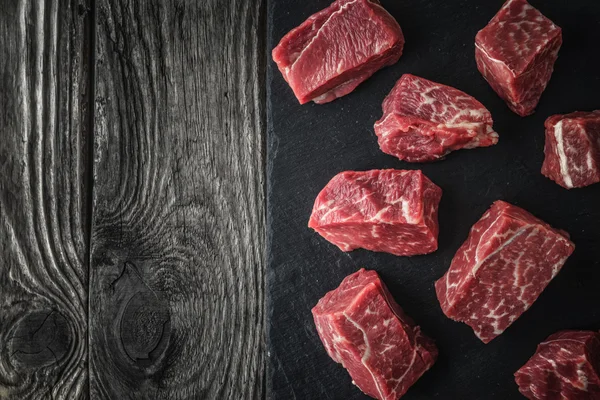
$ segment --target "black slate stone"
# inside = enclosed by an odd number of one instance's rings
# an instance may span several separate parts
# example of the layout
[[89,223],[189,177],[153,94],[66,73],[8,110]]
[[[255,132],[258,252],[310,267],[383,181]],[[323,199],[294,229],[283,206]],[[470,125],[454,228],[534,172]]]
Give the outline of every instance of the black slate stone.
[[[439,361],[407,392],[406,399],[504,399],[520,398],[512,375],[534,353],[537,343],[560,329],[600,329],[600,269],[598,240],[600,236],[600,185],[568,192],[540,174],[543,159],[544,121],[551,114],[600,108],[600,52],[600,3],[593,1],[530,1],[563,29],[564,42],[552,78],[534,115],[524,118],[512,113],[478,73],[474,58],[474,37],[502,5],[503,1],[481,1],[381,0],[382,4],[400,23],[406,39],[404,54],[397,64],[380,71],[351,94],[326,105],[299,105],[269,55],[268,70],[268,217],[267,324],[268,367],[267,396],[273,399],[366,399],[352,383],[348,373],[328,357],[316,333],[310,311],[320,297],[337,286],[344,277],[363,267],[377,270],[400,305],[436,340],[440,353]],[[489,345],[482,344],[467,326],[444,317],[435,295],[433,282],[443,275],[470,228],[493,202],[499,198],[521,206],[554,226],[569,231],[578,249],[529,311]],[[336,173],[345,170],[364,170],[376,168],[420,169],[444,190],[440,211],[440,249],[431,255],[406,258],[360,250],[345,254],[306,227],[315,196]],[[479,99],[492,113],[500,140],[496,147],[455,152],[441,162],[423,165],[404,163],[379,151],[372,124],[381,116],[381,102],[402,73],[411,73],[461,89]],[[268,49],[269,53],[283,35],[313,13],[327,6],[330,0],[270,0],[268,12]]]

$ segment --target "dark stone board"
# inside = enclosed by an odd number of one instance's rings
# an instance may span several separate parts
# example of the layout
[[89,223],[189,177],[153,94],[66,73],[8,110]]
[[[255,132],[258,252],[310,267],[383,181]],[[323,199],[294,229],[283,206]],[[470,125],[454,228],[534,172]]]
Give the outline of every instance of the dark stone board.
[[[540,174],[544,142],[544,120],[552,114],[600,108],[600,3],[593,1],[530,1],[563,29],[564,42],[552,78],[534,115],[524,118],[512,113],[478,73],[474,58],[474,37],[502,5],[502,0],[482,1],[381,0],[383,5],[399,22],[407,39],[404,54],[397,64],[382,70],[349,95],[326,105],[299,105],[269,55],[282,36],[313,13],[329,5],[329,0],[271,0],[268,9],[268,187],[267,346],[268,356],[267,397],[274,399],[361,399],[366,398],[352,383],[346,371],[327,356],[314,327],[310,310],[326,292],[337,287],[343,278],[362,267],[377,270],[402,308],[420,324],[424,332],[436,340],[440,353],[438,362],[407,392],[405,399],[508,399],[520,397],[512,375],[533,354],[538,343],[560,329],[600,329],[600,247],[600,185],[568,192]],[[521,206],[558,228],[567,230],[578,247],[556,279],[552,281],[535,304],[499,337],[487,345],[479,341],[468,326],[444,317],[434,293],[434,281],[445,273],[456,250],[466,238],[469,230],[494,200],[500,199]],[[408,258],[359,250],[345,254],[306,227],[315,197],[334,175],[345,170],[365,170],[377,168],[420,169],[445,191],[440,206],[439,250],[431,255]],[[496,147],[455,152],[440,162],[429,164],[407,164],[379,151],[372,124],[381,116],[381,102],[402,73],[411,73],[461,89],[479,99],[492,113],[500,140]]]

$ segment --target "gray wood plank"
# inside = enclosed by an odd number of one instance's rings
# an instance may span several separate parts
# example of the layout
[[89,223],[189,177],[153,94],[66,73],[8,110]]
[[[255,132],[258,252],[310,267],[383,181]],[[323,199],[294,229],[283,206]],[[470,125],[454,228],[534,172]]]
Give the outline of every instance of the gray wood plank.
[[0,399],[69,399],[86,398],[88,391],[87,356],[87,291],[88,273],[86,259],[89,238],[87,179],[91,174],[87,166],[89,123],[89,70],[90,18],[87,1],[0,1],[0,313]]
[[264,1],[231,0],[179,1],[98,1],[97,76],[95,127],[94,207],[92,235],[90,287],[90,380],[92,398],[214,399],[249,399],[262,397],[263,385],[264,166]]

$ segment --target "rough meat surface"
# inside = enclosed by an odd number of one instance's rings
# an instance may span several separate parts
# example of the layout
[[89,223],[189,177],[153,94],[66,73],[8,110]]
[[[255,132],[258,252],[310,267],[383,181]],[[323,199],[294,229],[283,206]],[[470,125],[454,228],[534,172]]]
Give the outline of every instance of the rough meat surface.
[[459,90],[412,75],[404,74],[383,102],[383,116],[375,125],[375,130],[381,150],[402,160],[413,162],[434,161],[440,159],[452,151],[464,148],[468,149],[495,145],[498,140],[498,135],[492,128],[493,122],[490,112],[474,98]]
[[368,395],[378,399],[395,400],[399,398],[434,364],[438,353],[434,342],[422,334],[420,328],[408,317],[394,300],[376,272],[363,269],[345,278],[338,288],[326,294],[312,310],[317,331],[330,357],[347,369],[355,385]]
[[347,171],[335,176],[319,194],[315,201],[308,226],[316,231],[327,240],[336,245],[343,251],[350,251],[359,248],[405,256],[431,253],[437,249],[438,225],[438,207],[442,193],[441,189],[433,183],[419,170],[407,171],[390,169],[361,172]]
[[402,54],[404,38],[400,27],[394,18],[380,5],[378,0],[338,0],[325,9],[311,16],[302,24],[285,35],[272,53],[275,62],[301,104],[313,101],[319,104],[326,103],[350,93],[361,83],[382,67],[396,63]]
[[576,112],[564,115],[555,115],[548,118],[545,123],[546,131],[545,158],[541,173],[567,189],[583,187],[600,182],[600,110],[591,112]]
[[600,334],[590,331],[562,331],[552,335],[544,342],[539,345],[535,354],[524,366],[515,373],[515,378],[521,393],[530,400],[600,400]]
[[522,116],[532,114],[551,77],[562,41],[561,29],[524,0],[508,0],[485,28],[477,32],[475,44],[475,53],[478,69],[500,97],[504,99],[511,110]]
[[550,281],[554,278],[575,248],[566,232],[554,229],[525,210],[502,201],[497,201],[492,206],[472,228],[466,242],[459,248],[447,272],[435,285],[437,296],[443,311],[450,318],[470,325],[478,337],[486,344],[499,335],[532,305]]

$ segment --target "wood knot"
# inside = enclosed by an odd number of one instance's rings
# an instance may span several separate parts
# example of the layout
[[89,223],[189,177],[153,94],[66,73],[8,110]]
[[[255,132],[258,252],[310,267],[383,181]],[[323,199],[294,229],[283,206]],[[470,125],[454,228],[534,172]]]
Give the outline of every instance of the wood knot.
[[56,311],[42,310],[35,311],[26,315],[18,321],[14,333],[11,337],[8,342],[9,353],[14,363],[27,368],[39,368],[51,365],[60,361],[67,352],[71,342],[71,338],[67,321],[64,316]]
[[120,335],[125,351],[130,358],[135,361],[150,360],[153,354],[159,347],[168,329],[169,313],[163,302],[152,292],[139,292],[131,297],[124,310],[121,319]]
[[151,289],[144,281],[141,274],[134,265],[128,262],[124,265],[124,270],[113,284],[118,291],[125,295],[119,311],[119,335],[124,351],[128,357],[142,367],[153,364],[163,353],[167,346],[170,333],[170,315],[167,302],[159,293]]

